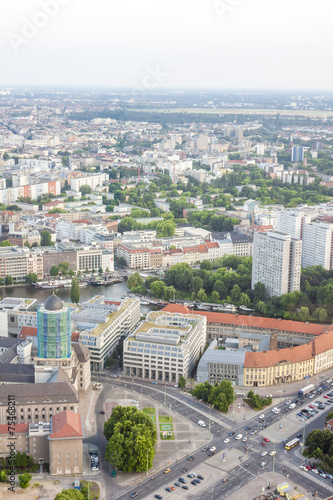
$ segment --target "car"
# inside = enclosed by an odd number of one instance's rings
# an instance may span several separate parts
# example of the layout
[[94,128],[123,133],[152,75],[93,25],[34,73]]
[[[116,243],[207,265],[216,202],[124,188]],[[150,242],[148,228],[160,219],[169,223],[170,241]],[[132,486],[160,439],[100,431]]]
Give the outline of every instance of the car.
[[290,410],[294,409],[296,406],[295,402],[294,404],[293,402],[289,407]]
[[190,473],[187,475],[187,477],[192,478],[196,477],[196,473],[192,473],[194,472]]
[[302,470],[307,471],[308,470],[305,466],[301,465],[298,467]]
[[191,461],[195,458],[192,454],[191,456],[189,456],[187,460],[190,461]]
[[257,432],[257,430],[255,429],[251,431],[251,435],[255,435]]
[[265,419],[265,415],[263,414],[262,414],[258,417],[260,421],[261,420],[264,420]]
[[171,470],[172,469],[168,468],[164,470],[164,473],[167,474],[171,472]]
[[169,492],[173,492],[172,491],[170,487],[166,487],[165,490]]
[[277,407],[274,407],[271,411],[275,413],[278,409]]
[[216,448],[214,445],[211,449],[210,447],[210,452],[212,452],[216,450]]
[[161,495],[157,494],[155,494],[155,498],[159,500],[162,500],[163,497]]
[[196,486],[197,486],[197,482],[194,480],[192,480],[191,483],[192,484]]
[[323,398],[328,399],[329,399],[329,396],[328,395],[324,395]]
[[179,482],[175,482],[174,485],[178,487],[181,487],[181,484]]
[[228,436],[232,436],[236,433],[234,431],[230,431],[232,432],[229,432]]
[[130,498],[136,498],[138,496],[138,492],[134,492],[134,493],[130,495]]
[[269,453],[267,451],[261,452],[260,456],[261,455],[263,457],[267,455]]
[[266,446],[266,442],[262,441],[261,444],[262,446]]
[[271,416],[267,421],[268,423],[272,421],[273,421],[273,419]]
[[198,476],[198,479],[203,480],[204,480],[204,477],[203,476],[198,474],[197,478]]
[[185,473],[189,470],[187,468],[183,468],[181,471],[183,473]]
[[266,463],[267,462],[261,462],[260,466],[263,467],[265,467]]
[[244,437],[242,440],[242,442],[246,442],[247,441],[247,437]]
[[198,479],[194,479],[194,481],[198,484],[202,483],[201,482],[200,479],[196,478]]
[[316,469],[312,469],[312,472],[315,474],[319,474],[319,471]]
[[229,443],[230,441],[229,437],[228,439],[227,437],[224,441],[225,444]]
[[283,415],[284,414],[288,412],[288,408],[284,408],[286,409],[282,410]]
[[177,388],[178,388],[178,385],[175,385],[172,387]]
[[275,456],[276,455],[276,451],[274,450],[270,452],[269,455],[271,456]]
[[241,438],[243,437],[242,434],[238,434],[235,438],[237,440],[243,439]]
[[102,411],[101,409],[100,414],[105,415],[105,411],[103,409]]
[[310,398],[308,399],[313,399],[314,397],[313,393],[312,395],[311,393],[308,397]]
[[186,483],[186,479],[182,477],[179,477],[178,480],[179,482],[185,484]]
[[198,423],[198,425],[202,427],[206,427],[206,425],[203,421],[199,420]]
[[182,488],[186,490],[188,490],[189,489],[187,485],[183,485]]
[[213,452],[211,452],[207,455],[210,457],[214,455],[215,454],[214,450]]
[[206,446],[201,450],[205,452],[208,451],[209,448]]
[[112,472],[112,477],[116,477],[116,472],[114,469]]
[[275,414],[277,414],[281,412],[281,409],[278,408],[275,412]]
[[302,438],[302,434],[301,433],[297,434],[296,438],[297,437],[298,438]]
[[227,478],[223,478],[222,481],[224,483],[225,483],[229,481],[229,477],[225,477]]
[[[153,381],[152,384],[157,385],[157,382],[155,381]],[[155,496],[156,498],[156,495]]]
[[245,431],[249,431],[251,428],[252,427],[248,426],[245,428]]
[[173,491],[175,491],[175,490],[174,486],[170,485],[170,489]]
[[265,443],[266,442],[267,442],[271,441],[267,438],[264,438]]
[[290,405],[291,404],[291,400],[287,400],[285,403],[286,405]]

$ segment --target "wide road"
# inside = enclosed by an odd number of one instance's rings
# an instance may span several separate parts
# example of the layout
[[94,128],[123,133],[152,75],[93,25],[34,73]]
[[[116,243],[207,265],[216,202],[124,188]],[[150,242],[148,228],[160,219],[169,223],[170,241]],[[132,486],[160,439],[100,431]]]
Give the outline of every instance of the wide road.
[[[317,492],[320,497],[325,498],[332,494],[333,490],[330,480],[319,477],[311,472],[304,472],[298,468],[301,463],[305,463],[305,459],[301,456],[299,447],[287,452],[282,443],[275,444],[268,442],[265,447],[261,446],[265,430],[277,421],[282,422],[286,414],[281,413],[274,415],[269,409],[265,409],[266,417],[265,421],[260,421],[256,416],[236,425],[229,417],[221,416],[220,412],[201,403],[173,387],[153,385],[145,382],[112,378],[107,374],[94,374],[93,379],[144,394],[163,405],[169,406],[174,411],[195,423],[202,419],[208,426],[210,421],[215,424],[211,427],[211,433],[217,453],[230,445],[234,449],[239,449],[239,464],[228,473],[229,480],[224,484],[220,478],[206,489],[200,491],[200,496],[195,496],[195,487],[188,483],[191,488],[188,493],[183,492],[185,499],[190,492],[192,499],[203,500],[212,498],[212,488],[215,499],[223,499],[262,473],[275,471],[281,473],[288,479],[303,485],[311,494]],[[141,481],[134,487],[127,488],[118,493],[114,491],[105,497],[109,500],[124,500],[129,498],[131,494],[138,492],[138,498],[143,498],[147,495],[154,495],[159,488],[169,485],[178,480],[180,476],[187,476],[180,471],[185,468],[189,470],[200,470],[200,465],[207,460],[207,453],[199,449],[193,452],[195,459],[189,463],[186,457],[171,464],[171,472],[167,474],[162,471],[156,473],[153,480],[149,478]],[[305,422],[305,434],[316,428],[323,428],[326,414],[333,409],[333,405],[322,411],[315,417]],[[327,388],[322,394],[312,400],[306,399],[302,406],[298,406],[293,415],[300,429],[289,437],[293,438],[297,433],[303,433],[304,424],[296,419],[296,412],[310,403],[319,399],[324,402],[323,395],[331,390]],[[246,443],[234,440],[237,434],[246,435],[248,439]],[[287,408],[285,401],[275,406],[283,411]],[[275,458],[268,454],[274,449],[277,453]],[[262,450],[267,451],[267,456],[261,457]],[[259,466],[262,461],[267,462],[264,467]],[[245,431],[246,426],[252,427],[249,432]],[[224,439],[230,439],[230,443],[225,444]],[[235,434],[229,437],[230,432]],[[108,478],[104,477],[108,484]],[[256,433],[252,434],[255,429]]]

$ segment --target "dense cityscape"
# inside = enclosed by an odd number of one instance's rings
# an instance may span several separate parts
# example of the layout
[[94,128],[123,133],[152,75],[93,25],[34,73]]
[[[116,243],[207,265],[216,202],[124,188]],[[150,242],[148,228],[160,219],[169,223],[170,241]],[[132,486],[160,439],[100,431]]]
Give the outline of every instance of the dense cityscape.
[[333,500],[333,136],[332,3],[326,0],[315,6],[311,0],[272,3],[264,0],[107,1],[75,0],[3,0],[1,17],[0,138],[0,499],[27,500],[282,500]]

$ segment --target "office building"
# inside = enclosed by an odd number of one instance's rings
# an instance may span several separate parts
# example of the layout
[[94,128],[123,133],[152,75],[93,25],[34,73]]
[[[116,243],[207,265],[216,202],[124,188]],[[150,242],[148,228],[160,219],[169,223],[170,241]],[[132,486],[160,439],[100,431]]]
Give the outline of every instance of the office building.
[[311,222],[311,214],[304,214],[304,212],[296,210],[285,210],[278,213],[277,231],[288,234],[293,238],[299,239],[303,240],[303,234],[305,225]]
[[265,285],[268,296],[279,296],[283,294],[298,290],[300,289],[301,263],[302,241],[295,239],[288,235],[276,231],[265,233],[254,233],[253,258],[252,281],[252,290],[256,283],[260,282]]
[[204,349],[206,336],[206,318],[193,314],[186,314],[170,313],[165,311],[149,312],[147,317],[132,334],[127,337],[124,342],[124,350],[123,363],[125,375],[142,379],[178,383],[179,377],[188,378]]
[[71,354],[71,325],[70,308],[64,305],[61,299],[53,293],[45,302],[44,306],[38,306],[37,317],[38,333],[37,337],[38,343],[38,358],[58,359],[69,358]]

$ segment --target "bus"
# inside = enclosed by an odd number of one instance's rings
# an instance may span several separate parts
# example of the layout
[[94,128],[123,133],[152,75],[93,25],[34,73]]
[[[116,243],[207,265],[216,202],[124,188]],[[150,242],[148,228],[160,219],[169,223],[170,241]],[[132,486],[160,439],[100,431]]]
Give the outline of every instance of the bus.
[[285,449],[288,450],[292,449],[293,448],[299,444],[300,440],[297,438],[294,439],[286,443],[285,444]]

